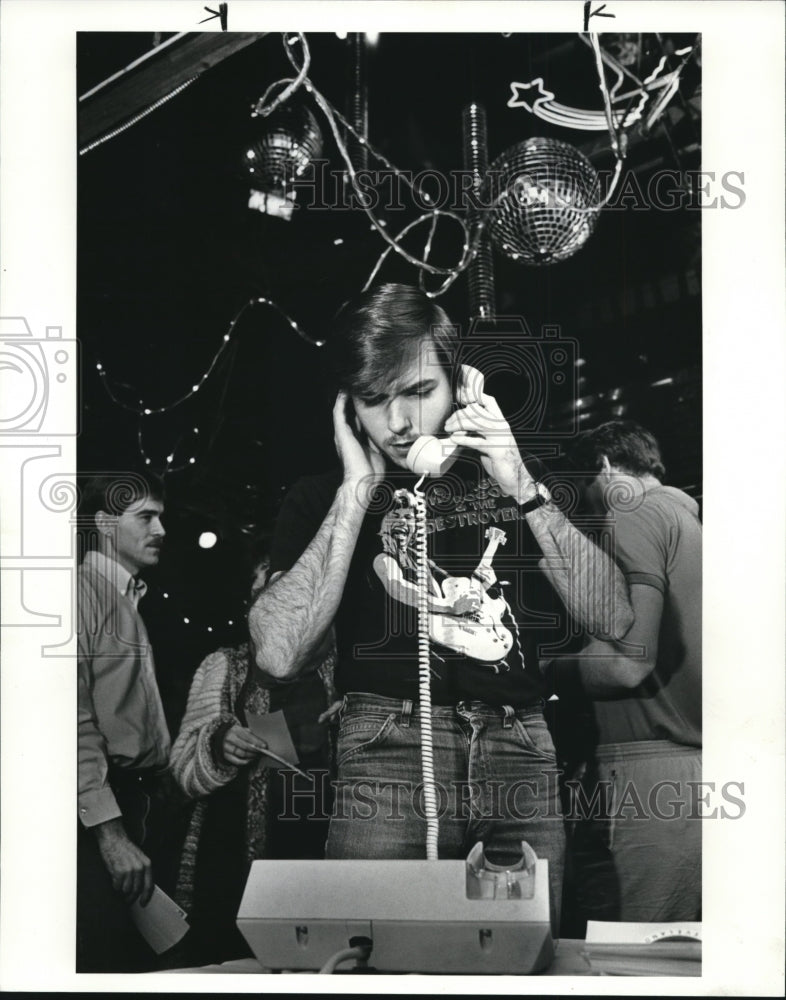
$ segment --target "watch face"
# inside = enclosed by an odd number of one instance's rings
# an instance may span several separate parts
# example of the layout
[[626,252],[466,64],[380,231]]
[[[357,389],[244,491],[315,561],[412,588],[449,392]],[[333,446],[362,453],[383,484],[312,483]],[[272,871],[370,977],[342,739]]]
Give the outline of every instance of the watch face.
[[538,494],[544,504],[552,500],[550,492],[546,486],[542,483],[538,482],[536,487],[538,492]]

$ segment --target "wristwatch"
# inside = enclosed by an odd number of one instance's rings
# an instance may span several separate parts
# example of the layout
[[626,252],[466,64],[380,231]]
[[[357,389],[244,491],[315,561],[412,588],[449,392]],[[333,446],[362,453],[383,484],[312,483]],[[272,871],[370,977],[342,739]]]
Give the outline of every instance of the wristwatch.
[[526,514],[538,508],[551,501],[551,495],[547,487],[541,482],[535,481],[534,484],[536,491],[535,497],[519,505],[519,510],[521,514]]

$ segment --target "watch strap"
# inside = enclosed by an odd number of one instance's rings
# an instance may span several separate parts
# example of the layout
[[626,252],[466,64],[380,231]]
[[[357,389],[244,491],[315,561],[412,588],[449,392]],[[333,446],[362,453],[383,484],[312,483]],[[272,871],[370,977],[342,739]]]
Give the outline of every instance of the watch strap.
[[526,514],[542,506],[551,500],[551,496],[547,488],[541,483],[537,481],[535,483],[536,494],[533,498],[519,505],[519,513]]

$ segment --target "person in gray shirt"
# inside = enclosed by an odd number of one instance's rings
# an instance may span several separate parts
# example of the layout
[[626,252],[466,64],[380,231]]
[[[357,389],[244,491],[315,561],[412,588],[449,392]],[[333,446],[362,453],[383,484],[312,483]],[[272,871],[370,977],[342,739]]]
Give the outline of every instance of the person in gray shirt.
[[665,473],[656,439],[649,431],[631,421],[611,421],[578,436],[568,453],[583,480],[585,500],[592,511],[603,516],[615,557],[629,584],[636,622],[622,641],[590,640],[577,656],[552,661],[546,669],[547,684],[563,700],[579,693],[591,699],[598,745],[583,777],[582,814],[575,829],[573,858],[579,911],[589,918],[634,921],[698,920],[701,912],[701,824],[700,820],[702,721],[701,676],[701,528],[697,502],[682,491],[661,483]]

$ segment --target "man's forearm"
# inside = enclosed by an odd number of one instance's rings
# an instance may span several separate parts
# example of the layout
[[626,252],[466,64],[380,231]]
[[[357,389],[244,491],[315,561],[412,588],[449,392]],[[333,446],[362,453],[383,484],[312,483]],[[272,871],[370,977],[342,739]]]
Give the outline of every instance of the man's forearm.
[[584,696],[594,700],[605,700],[625,697],[633,689],[638,686],[651,670],[651,666],[641,647],[632,647],[624,651],[613,643],[593,639],[575,656],[553,659],[544,670],[547,690],[560,696],[569,698]]
[[[589,632],[612,638],[622,638],[630,629],[634,618],[624,577],[614,561],[576,528],[553,503],[549,502],[525,515],[528,523],[543,552],[541,567],[554,586],[569,612],[580,625]],[[520,503],[531,497],[523,496]]]
[[256,664],[273,677],[284,679],[293,677],[309,662],[331,625],[339,606],[349,567],[366,509],[363,499],[364,485],[350,482],[342,484],[330,509],[315,537],[295,565],[261,592],[249,613],[249,628],[256,650]]

